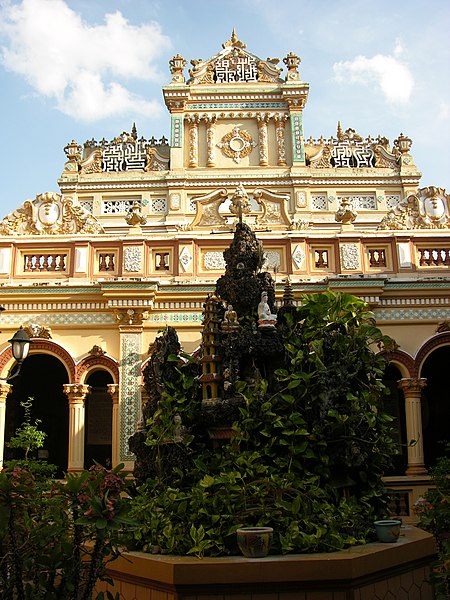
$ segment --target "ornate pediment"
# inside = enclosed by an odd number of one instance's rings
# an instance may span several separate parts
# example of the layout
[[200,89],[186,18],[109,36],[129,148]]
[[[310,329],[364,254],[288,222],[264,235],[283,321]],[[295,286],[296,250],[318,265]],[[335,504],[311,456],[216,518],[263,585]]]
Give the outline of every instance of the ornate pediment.
[[39,195],[33,200],[27,200],[22,206],[5,217],[0,223],[0,235],[53,235],[83,233],[90,234],[103,233],[103,229],[94,216],[86,210],[73,197],[66,197],[49,191]]
[[337,136],[326,140],[322,137],[317,140],[310,138],[305,142],[305,155],[307,165],[314,168],[390,168],[398,171],[400,167],[399,158],[401,154],[396,139],[392,149],[389,148],[389,141],[384,137],[378,136],[375,140],[368,136],[365,140],[354,130],[350,128],[343,132],[340,123],[338,123]]
[[446,229],[450,228],[450,195],[446,194],[445,189],[432,186],[419,189],[417,193],[409,196],[401,202],[386,215],[381,222],[378,228],[384,230],[388,229],[393,230],[418,229]]
[[[281,69],[277,67],[279,60],[275,58],[261,59],[247,51],[244,43],[238,39],[233,29],[231,39],[223,44],[223,49],[215,56],[205,61],[201,59],[191,60],[192,67],[189,71],[190,79],[186,82],[190,85],[209,84],[271,82],[281,82],[280,75]],[[288,68],[295,70],[296,66],[289,64]]]
[[240,184],[230,198],[226,189],[222,188],[203,196],[196,198],[196,215],[187,229],[191,230],[198,227],[228,228],[244,218],[247,222],[258,226],[262,225],[283,228],[290,228],[292,224],[289,218],[287,210],[289,195],[274,193],[261,188],[255,189],[252,194],[248,194]]

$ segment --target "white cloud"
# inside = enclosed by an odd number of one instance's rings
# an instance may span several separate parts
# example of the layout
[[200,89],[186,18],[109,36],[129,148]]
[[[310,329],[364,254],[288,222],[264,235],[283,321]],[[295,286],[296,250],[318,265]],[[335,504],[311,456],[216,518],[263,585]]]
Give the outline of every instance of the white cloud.
[[414,85],[414,79],[409,69],[406,65],[399,61],[397,57],[401,55],[403,51],[402,43],[397,40],[394,51],[394,56],[378,54],[370,58],[363,56],[357,56],[353,61],[342,61],[334,64],[333,67],[336,81],[343,83],[353,83],[365,85],[375,85],[379,87],[387,102],[391,104],[404,104],[408,102],[411,96]]
[[442,102],[441,100],[439,107],[438,118],[444,120],[448,120],[450,117],[450,103],[447,101],[443,100]]
[[151,22],[136,26],[129,23],[119,11],[105,15],[104,25],[89,25],[62,0],[23,0],[19,3],[5,2],[0,9],[0,34],[3,39],[0,60],[5,68],[25,77],[30,86],[39,94],[55,101],[58,109],[76,118],[87,121],[128,113],[145,115],[156,114],[160,111],[159,103],[146,101],[132,93],[127,87],[132,79],[149,80],[159,80],[160,74],[154,63],[162,52],[171,46],[169,38],[162,33],[158,23]]

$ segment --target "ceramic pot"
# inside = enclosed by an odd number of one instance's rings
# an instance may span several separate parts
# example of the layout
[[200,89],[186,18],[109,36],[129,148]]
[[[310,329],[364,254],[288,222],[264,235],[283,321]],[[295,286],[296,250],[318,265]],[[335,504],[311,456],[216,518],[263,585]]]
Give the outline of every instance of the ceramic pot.
[[385,520],[380,520],[374,522],[376,533],[379,541],[385,543],[392,543],[397,541],[400,533],[401,521],[397,519],[387,519]]
[[237,543],[243,555],[248,558],[259,558],[267,556],[271,546],[273,535],[273,528],[269,527],[242,527],[237,530]]

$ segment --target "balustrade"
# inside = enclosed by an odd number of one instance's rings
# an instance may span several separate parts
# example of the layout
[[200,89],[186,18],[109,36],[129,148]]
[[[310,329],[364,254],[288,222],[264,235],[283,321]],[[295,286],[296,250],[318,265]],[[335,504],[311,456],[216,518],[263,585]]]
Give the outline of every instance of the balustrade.
[[99,253],[99,272],[109,272],[115,270],[115,254],[111,252],[106,253]]
[[315,249],[314,251],[315,263],[315,268],[320,269],[327,269],[329,266],[329,254],[327,249]]
[[450,248],[441,248],[431,247],[429,248],[418,248],[419,262],[419,266],[450,266]]
[[374,248],[372,249],[368,249],[369,260],[369,264],[371,268],[378,268],[387,267],[386,256],[386,252],[384,248]]
[[54,253],[48,254],[33,253],[33,254],[24,254],[24,272],[59,272],[66,270],[67,254]]

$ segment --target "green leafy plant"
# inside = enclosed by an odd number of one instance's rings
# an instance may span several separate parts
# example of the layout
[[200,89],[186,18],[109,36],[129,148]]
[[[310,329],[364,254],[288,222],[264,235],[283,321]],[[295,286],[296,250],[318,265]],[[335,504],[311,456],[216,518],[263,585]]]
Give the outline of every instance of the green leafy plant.
[[445,454],[437,460],[436,466],[430,469],[432,487],[427,491],[426,495],[415,504],[415,511],[420,520],[419,526],[433,534],[436,540],[438,553],[438,557],[433,566],[431,580],[435,588],[436,600],[447,600],[450,596],[450,447],[447,447]]
[[15,432],[15,433],[7,444],[11,448],[20,448],[24,450],[24,459],[27,460],[29,453],[44,446],[44,442],[47,434],[39,429],[39,425],[43,422],[39,419],[35,419],[34,424],[31,421],[31,410],[34,398],[30,397],[26,400],[19,403],[24,409],[25,414],[23,424]]
[[[197,426],[187,445],[189,460],[181,469],[176,462],[166,462],[164,471],[171,470],[170,482],[164,473],[155,472],[138,490],[133,500],[133,514],[140,524],[135,533],[136,543],[148,550],[176,554],[217,555],[238,553],[235,534],[237,528],[244,525],[269,525],[274,528],[273,553],[330,551],[370,540],[373,520],[384,515],[389,498],[380,479],[394,450],[390,428],[390,419],[382,410],[384,361],[372,349],[389,341],[374,324],[372,314],[364,302],[351,295],[328,292],[303,298],[303,306],[286,314],[279,328],[284,350],[283,366],[264,377],[256,372],[253,378],[235,382],[235,392],[240,401],[231,439],[215,447],[208,444],[208,433]],[[178,382],[166,388],[156,416],[148,421],[147,445],[152,449],[173,447],[167,436],[175,413],[185,406],[185,423],[198,423],[202,417],[200,403],[194,400],[192,375],[180,369]]]
[[[127,484],[121,471],[123,465],[107,470],[97,465],[90,470],[77,474],[67,474],[65,483],[49,482],[47,486],[37,485],[35,477],[29,470],[17,466],[3,470],[0,474],[0,579],[2,598],[24,600],[39,598],[51,599],[62,598],[69,600],[91,600],[96,582],[105,578],[105,565],[118,556],[123,543],[122,530],[133,525],[128,516]],[[108,592],[107,596],[110,600],[113,596]],[[98,598],[105,598],[103,592]]]

